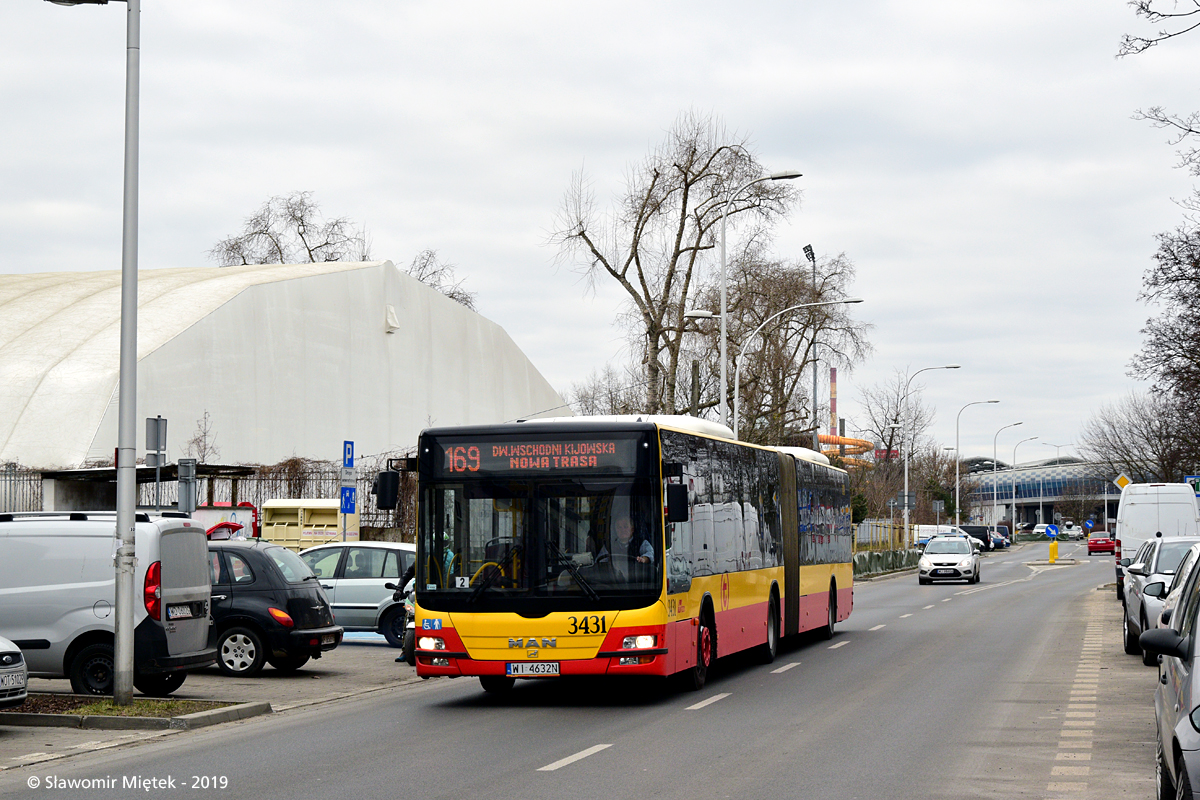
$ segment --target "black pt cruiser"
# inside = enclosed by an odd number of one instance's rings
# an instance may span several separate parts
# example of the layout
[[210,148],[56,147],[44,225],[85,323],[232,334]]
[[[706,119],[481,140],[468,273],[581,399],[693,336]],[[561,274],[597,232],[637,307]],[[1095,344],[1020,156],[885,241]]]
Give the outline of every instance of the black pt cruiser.
[[218,667],[227,675],[255,676],[267,662],[277,670],[291,672],[339,645],[344,629],[335,624],[328,600],[315,575],[295,553],[281,546],[258,540],[226,540],[209,543],[212,615],[217,634]]

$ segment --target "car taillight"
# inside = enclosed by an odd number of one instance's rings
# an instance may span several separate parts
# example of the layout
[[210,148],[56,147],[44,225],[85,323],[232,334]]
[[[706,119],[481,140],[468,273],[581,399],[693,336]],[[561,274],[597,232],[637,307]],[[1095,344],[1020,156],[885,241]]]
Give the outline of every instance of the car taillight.
[[294,627],[294,621],[287,613],[279,609],[273,607],[269,607],[268,611],[271,617],[285,627]]
[[1114,539],[1114,552],[1115,562],[1119,564],[1121,557],[1121,541],[1118,539]]
[[161,606],[161,562],[153,562],[147,569],[144,581],[144,603],[147,613],[152,619],[160,620]]

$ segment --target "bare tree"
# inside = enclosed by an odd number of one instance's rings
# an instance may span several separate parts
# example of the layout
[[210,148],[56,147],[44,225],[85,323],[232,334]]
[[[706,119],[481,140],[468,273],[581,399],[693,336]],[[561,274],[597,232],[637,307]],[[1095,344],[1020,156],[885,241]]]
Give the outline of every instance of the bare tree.
[[[625,189],[611,211],[598,210],[593,188],[581,171],[573,176],[549,241],[558,247],[560,260],[571,264],[593,282],[599,278],[614,279],[628,295],[646,388],[646,413],[678,408],[677,387],[686,308],[711,260],[710,251],[717,246],[722,212],[730,192],[764,173],[746,138],[727,131],[720,120],[688,112],[678,118],[663,142],[629,172]],[[729,204],[729,227],[751,239],[766,240],[769,225],[787,213],[797,202],[798,192],[784,184],[766,180],[747,189]]]
[[[866,335],[871,326],[852,318],[846,306],[827,306],[787,311],[796,306],[845,298],[854,276],[854,266],[844,254],[818,262],[815,286],[809,262],[769,259],[753,251],[736,260],[731,269],[728,329],[733,373],[729,401],[733,400],[734,382],[738,384],[740,422],[739,434],[744,440],[764,444],[811,445],[811,433],[819,423],[809,388],[814,360],[819,355],[821,365],[845,368],[857,364],[871,349]],[[719,374],[719,326],[714,322],[705,326],[702,337],[690,337],[696,356],[705,360],[710,384],[716,384]],[[719,286],[709,284],[699,298],[703,307],[719,307]],[[744,346],[746,353],[738,371],[737,357]]]
[[218,242],[208,253],[221,266],[286,263],[310,263],[371,260],[369,237],[364,229],[356,229],[350,219],[342,217],[325,220],[317,203],[312,200],[312,192],[294,192],[289,195],[272,197],[256,212],[246,220],[242,232]]
[[1155,379],[1177,394],[1194,398],[1200,397],[1200,227],[1193,221],[1171,232],[1158,235],[1159,247],[1152,266],[1143,278],[1142,300],[1160,305],[1163,309],[1159,315],[1148,320],[1142,331],[1145,339],[1142,350],[1130,363],[1133,375]]
[[1086,459],[1103,465],[1114,476],[1123,472],[1135,482],[1164,481],[1181,481],[1188,469],[1195,467],[1199,461],[1194,413],[1178,397],[1167,393],[1156,392],[1149,394],[1132,393],[1113,404],[1105,406],[1083,425],[1079,441],[1079,452]]
[[423,283],[436,289],[449,298],[472,310],[476,310],[475,303],[476,294],[465,289],[463,280],[455,280],[455,265],[440,260],[436,250],[426,249],[417,254],[408,268],[407,273]]
[[1123,38],[1117,55],[1122,56],[1141,53],[1160,43],[1190,32],[1200,27],[1200,0],[1173,0],[1168,11],[1160,10],[1156,5],[1155,0],[1130,0],[1129,5],[1133,7],[1136,15],[1145,19],[1152,24],[1164,24],[1168,26],[1147,37],[1126,34]]
[[[859,421],[859,429],[881,445],[880,449],[885,453],[884,460],[891,460],[894,453],[902,454],[906,450],[911,453],[915,453],[927,436],[935,417],[933,410],[925,405],[921,397],[922,385],[908,385],[910,376],[897,368],[889,379],[864,389],[861,405],[865,418]],[[907,384],[909,388],[908,406],[904,408],[904,395]]]
[[188,442],[186,448],[189,457],[195,457],[200,464],[208,464],[220,457],[220,450],[216,443],[216,435],[212,425],[210,414],[205,410],[201,419],[197,420],[194,435]]
[[610,364],[598,372],[594,371],[587,380],[573,385],[566,398],[577,415],[608,415],[631,414],[642,412],[645,406],[643,388],[636,375],[632,374],[628,368],[622,374]]

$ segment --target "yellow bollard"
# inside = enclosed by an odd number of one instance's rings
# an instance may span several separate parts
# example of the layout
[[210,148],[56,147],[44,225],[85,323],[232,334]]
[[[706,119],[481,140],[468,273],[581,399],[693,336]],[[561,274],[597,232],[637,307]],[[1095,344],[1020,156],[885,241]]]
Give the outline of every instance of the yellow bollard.
[[1058,545],[1057,538],[1053,538],[1049,546],[1049,563],[1053,565],[1056,561],[1058,556]]

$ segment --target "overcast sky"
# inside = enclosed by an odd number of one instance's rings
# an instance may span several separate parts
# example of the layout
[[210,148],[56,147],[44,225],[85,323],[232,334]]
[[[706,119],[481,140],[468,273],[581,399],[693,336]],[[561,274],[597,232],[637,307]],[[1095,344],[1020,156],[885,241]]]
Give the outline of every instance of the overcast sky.
[[[141,268],[205,266],[207,250],[272,195],[310,189],[327,214],[351,217],[369,228],[375,255],[403,266],[425,247],[456,265],[483,314],[503,326],[560,392],[624,354],[622,333],[613,325],[623,297],[607,284],[590,293],[571,270],[557,267],[546,238],[573,170],[586,168],[602,201],[619,194],[628,165],[641,159],[683,110],[711,113],[751,139],[767,169],[801,169],[802,204],[776,235],[777,254],[796,259],[807,242],[822,256],[844,252],[857,266],[855,316],[874,324],[872,359],[839,378],[839,408],[854,429],[859,392],[900,370],[957,362],[963,369],[923,374],[924,400],[936,408],[935,437],[952,446],[958,409],[972,400],[1000,399],[962,413],[962,455],[991,455],[996,429],[1019,420],[1023,426],[1000,434],[999,457],[1007,462],[1020,438],[1019,462],[1053,455],[1097,408],[1138,387],[1125,373],[1150,310],[1136,299],[1159,232],[1177,226],[1191,183],[1162,132],[1130,118],[1137,109],[1158,105],[1180,113],[1200,108],[1200,78],[1194,69],[1200,33],[1124,60],[1114,58],[1122,33],[1151,33],[1122,0],[907,0],[892,2],[607,2],[603,4],[275,0],[142,1]],[[31,272],[120,268],[125,4],[67,8],[36,0],[5,0],[0,12],[0,272]]]

